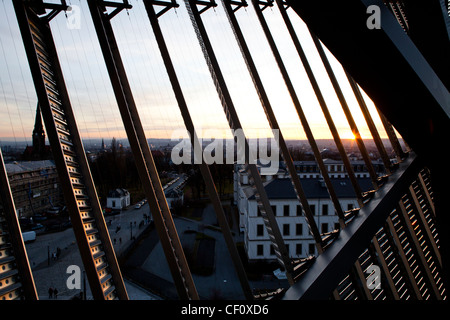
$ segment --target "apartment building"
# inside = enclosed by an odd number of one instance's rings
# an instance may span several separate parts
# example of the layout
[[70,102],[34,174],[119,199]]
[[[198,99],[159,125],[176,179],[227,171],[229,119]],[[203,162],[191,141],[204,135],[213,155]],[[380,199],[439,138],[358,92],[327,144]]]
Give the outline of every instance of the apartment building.
[[52,207],[60,207],[64,205],[64,201],[55,164],[52,160],[42,160],[40,161],[16,161],[12,163],[7,163],[6,167],[18,217],[29,217],[38,214],[42,214]]
[[[316,254],[316,249],[306,220],[291,181],[284,169],[280,169],[277,175],[267,176],[262,176],[266,192],[277,220],[279,228],[291,258],[302,258]],[[240,231],[244,233],[244,243],[249,261],[273,260],[277,259],[273,249],[261,215],[259,212],[253,188],[249,185],[248,173],[236,165],[234,176],[234,201],[238,208],[240,220]],[[295,164],[306,196],[320,233],[330,232],[338,227],[338,218],[324,182],[314,161],[296,161]],[[344,211],[358,207],[357,198],[347,174],[344,171],[342,162],[328,159],[324,162],[328,166],[330,177],[341,206]],[[353,161],[356,176],[363,191],[367,191],[372,188],[372,184],[364,165],[358,161]],[[383,172],[381,167],[376,171]]]

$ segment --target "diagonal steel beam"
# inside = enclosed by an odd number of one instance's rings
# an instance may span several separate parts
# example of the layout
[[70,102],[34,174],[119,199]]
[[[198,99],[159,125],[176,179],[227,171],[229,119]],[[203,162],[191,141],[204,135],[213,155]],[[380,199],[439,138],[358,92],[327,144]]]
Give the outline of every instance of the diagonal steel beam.
[[351,112],[345,97],[343,93],[340,85],[337,79],[322,45],[315,35],[312,36],[320,57],[335,91],[348,122],[354,136],[361,155],[365,163],[371,179],[375,191],[378,187],[378,177],[373,167],[371,160],[353,116]]
[[1,269],[0,274],[0,279],[2,283],[0,290],[0,299],[5,300],[16,299],[37,300],[38,297],[26,250],[22,236],[14,202],[1,149],[0,150],[0,249],[1,253],[0,260]]
[[229,22],[241,51],[243,57],[248,69],[263,108],[271,128],[279,132],[278,142],[280,147],[281,153],[287,167],[293,187],[299,200],[311,233],[315,242],[318,253],[322,253],[323,249],[322,239],[312,212],[300,181],[299,175],[297,173],[291,156],[281,131],[279,125],[259,74],[236,17],[231,3],[226,0],[222,0]]
[[338,237],[328,249],[322,254],[318,256],[315,262],[304,274],[301,281],[296,283],[289,288],[282,299],[288,300],[307,299],[327,299],[338,284],[339,280],[343,278],[365,248],[367,248],[374,235],[384,224],[390,213],[395,206],[401,193],[407,188],[421,168],[421,162],[415,155],[411,154],[402,164],[401,163],[399,168],[390,178],[377,192],[371,201],[362,208],[351,224],[347,225],[345,229],[341,231]]
[[[423,35],[418,38],[412,34],[413,21],[410,21],[410,36],[406,34],[393,15],[381,0],[350,0],[343,2],[336,2],[320,0],[314,1],[298,1],[288,0],[286,1],[331,52],[373,101],[383,115],[382,122],[392,124],[406,142],[425,163],[431,172],[436,197],[435,202],[439,233],[443,237],[441,250],[447,283],[450,278],[449,268],[450,264],[448,243],[450,243],[447,230],[450,226],[450,220],[446,212],[446,198],[450,190],[448,182],[450,178],[450,171],[442,154],[442,147],[448,143],[447,139],[450,126],[450,95],[446,78],[435,71],[436,66],[448,64],[440,56],[449,57],[448,40],[439,50],[444,50],[444,54],[430,55],[428,50],[421,52],[423,44]],[[435,10],[436,0],[428,6],[422,3],[415,10],[414,15],[421,20],[420,15],[426,14],[419,9],[425,6],[433,17],[424,16],[419,25],[429,19],[442,20],[442,10]],[[369,29],[366,24],[369,17],[367,10],[370,5],[376,5],[380,10],[380,29]],[[440,34],[445,24],[441,23],[441,27],[425,28],[425,37],[433,38],[433,30]],[[397,148],[397,156],[401,156],[402,150]]]
[[100,0],[89,0],[88,4],[106,64],[115,95],[130,145],[133,153],[138,171],[146,194],[156,227],[178,294],[181,299],[199,299],[197,291],[182,247],[179,238],[159,177],[143,128],[119,51],[109,17],[104,11],[104,6],[109,4]]
[[[160,26],[157,18],[169,8],[174,7],[174,3],[159,1],[149,0],[144,2],[148,16],[164,62],[180,111],[191,139],[191,144],[194,150],[201,150],[201,146],[197,136],[193,122],[185,99],[168,49]],[[202,158],[199,167],[212,203],[228,249],[246,299],[251,300],[254,298],[241,260],[233,239],[220,198],[217,192],[209,167]],[[156,14],[154,5],[160,5],[165,7]]]
[[[263,10],[260,6],[259,0],[252,0],[253,5],[257,16],[276,61],[294,105],[309,143],[312,150],[331,199],[342,228],[345,224],[344,212],[338,198],[323,160],[318,146],[297,94],[289,75],[278,48],[263,14]],[[286,13],[284,10],[281,12],[289,31],[292,26]]]
[[[230,94],[213,49],[204,25],[200,15],[205,9],[216,5],[214,1],[207,1],[185,0],[186,6],[196,33],[217,92],[230,127],[233,130],[242,130],[242,126],[239,119]],[[263,184],[259,171],[255,164],[249,162],[248,152],[250,151],[249,144],[244,135],[246,153],[245,164],[246,169],[250,176],[250,183],[255,191],[255,195],[258,203],[258,208],[262,215],[264,223],[272,242],[277,259],[286,270],[286,274],[289,282],[294,284],[294,268],[282,236]],[[199,10],[196,4],[206,5],[203,9]]]
[[68,94],[48,18],[39,16],[46,12],[36,13],[36,6],[37,2],[14,0],[13,2],[38,99],[59,177],[65,200],[70,215],[73,228],[92,293],[95,299],[101,300],[118,298],[127,301],[128,297],[116,256],[109,235],[89,167]]
[[[374,102],[389,121],[416,152],[425,156],[433,152],[442,142],[450,122],[450,96],[449,91],[413,42],[400,26],[381,0],[350,0],[343,3],[323,1],[297,1],[288,0],[286,1],[333,54]],[[368,29],[366,23],[370,15],[366,13],[368,5],[377,5],[380,9],[380,30]],[[430,141],[425,145],[423,141]],[[423,108],[426,103],[426,112]]]

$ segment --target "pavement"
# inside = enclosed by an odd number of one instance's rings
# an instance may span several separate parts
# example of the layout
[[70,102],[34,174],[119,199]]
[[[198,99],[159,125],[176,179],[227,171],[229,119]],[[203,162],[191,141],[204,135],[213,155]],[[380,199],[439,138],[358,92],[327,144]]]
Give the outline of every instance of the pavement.
[[[61,232],[38,235],[36,241],[32,243],[26,244],[27,252],[32,270],[38,295],[40,300],[46,300],[50,299],[48,292],[50,287],[58,289],[58,300],[68,300],[79,294],[83,289],[83,279],[81,279],[81,289],[68,289],[67,282],[72,273],[68,273],[68,267],[74,265],[80,267],[83,278],[83,265],[75,239],[75,236],[71,228]],[[118,257],[135,241],[131,237],[138,237],[141,232],[145,229],[145,225],[139,228],[139,222],[149,205],[145,205],[140,209],[135,209],[132,207],[128,210],[123,211],[120,215],[108,217],[105,219],[108,223],[108,227],[115,251]],[[146,290],[129,280],[125,278],[124,281],[130,300],[160,300],[160,297]],[[86,296],[88,300],[92,299],[92,295],[90,291],[88,282],[86,278]],[[57,260],[52,257],[52,253],[56,251],[58,247],[62,250]],[[121,230],[116,233],[117,226],[121,226]],[[136,227],[133,225],[136,220]],[[113,239],[116,239],[115,244]]]
[[[215,299],[226,300],[244,300],[245,297],[236,273],[222,233],[216,228],[210,227],[217,227],[217,219],[212,205],[208,204],[204,209],[200,221],[175,216],[174,221],[180,240],[184,248],[188,248],[194,245],[195,235],[192,231],[202,232],[215,240],[214,261],[214,272],[208,276],[202,276],[192,272],[193,280],[201,300],[211,300]],[[155,230],[143,239],[127,259],[123,272],[143,285],[166,299],[177,299],[176,291],[169,268]],[[270,275],[259,281],[249,281],[252,289],[272,290],[288,286],[286,281],[274,279]],[[238,233],[238,222],[234,221],[232,229],[235,243],[243,240],[243,235]]]
[[[58,292],[57,299],[62,300],[68,300],[78,295],[84,290],[83,283],[86,283],[86,296],[88,300],[93,299],[90,290],[88,282],[81,279],[81,289],[68,289],[67,281],[72,274],[67,272],[70,266],[79,266],[81,273],[81,277],[84,277],[82,260],[78,249],[72,227],[63,231],[37,235],[36,241],[26,244],[27,253],[32,271],[38,296],[40,300],[49,300],[49,288],[56,288]],[[107,224],[111,240],[117,257],[124,255],[128,249],[133,245],[138,237],[148,226],[149,221],[144,219],[144,215],[150,215],[148,202],[138,209],[135,209],[134,204],[117,215],[105,216],[105,220]],[[125,284],[130,300],[161,300],[161,297],[143,288],[136,283],[124,277]],[[168,189],[177,187],[183,183],[183,179],[179,179]],[[53,254],[59,248],[61,253],[57,259],[53,259]],[[55,299],[54,295],[51,299]]]
[[[125,284],[130,300],[148,300],[177,299],[177,293],[156,231],[153,226],[144,221],[144,214],[148,215],[150,211],[147,203],[137,210],[133,205],[118,215],[105,217],[111,238],[116,254],[120,261]],[[72,228],[63,231],[54,233],[38,235],[35,242],[26,244],[27,252],[32,270],[38,295],[41,300],[46,300],[50,299],[48,292],[50,287],[58,289],[58,300],[69,300],[84,290],[86,284],[86,299],[92,299],[88,281],[81,280],[81,289],[68,289],[67,281],[72,274],[67,272],[69,266],[77,266],[83,271],[83,265]],[[216,216],[212,205],[208,203],[203,210],[200,221],[174,216],[174,220],[182,245],[188,248],[195,243],[195,231],[201,232],[214,239],[214,272],[208,276],[202,276],[193,273],[194,282],[201,299],[241,300],[245,299],[222,233],[218,230]],[[251,288],[258,289],[273,289],[284,287],[286,283],[275,280],[271,277],[265,277],[260,281],[250,281]],[[234,231],[235,243],[243,240],[243,235],[239,233],[238,221],[234,221],[232,231]],[[59,247],[61,253],[57,259],[52,259],[52,255]]]

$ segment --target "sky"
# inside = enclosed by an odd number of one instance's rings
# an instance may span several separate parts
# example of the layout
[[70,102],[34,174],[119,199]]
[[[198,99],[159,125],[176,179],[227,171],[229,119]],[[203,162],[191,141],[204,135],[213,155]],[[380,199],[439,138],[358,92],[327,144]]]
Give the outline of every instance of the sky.
[[[51,21],[51,26],[66,84],[80,133],[83,139],[127,139],[87,5],[85,0],[67,0],[68,4],[79,10],[67,14],[61,13]],[[175,132],[185,129],[165,68],[144,7],[141,0],[130,0],[133,8],[122,12],[112,19],[112,24],[136,103],[147,138],[171,138]],[[178,0],[179,8],[167,12],[159,20],[198,135],[231,138],[230,130],[183,1]],[[10,0],[1,0],[0,7],[0,144],[7,142],[31,141],[37,100],[15,14]],[[246,66],[224,12],[221,1],[217,1],[218,6],[201,14],[243,127],[248,137],[271,136],[267,120]],[[235,13],[260,75],[285,139],[306,139],[298,116],[254,11],[250,6]],[[278,9],[274,7],[263,11],[316,139],[328,139],[332,137],[312,88]],[[311,64],[341,137],[347,140],[353,136],[330,81],[304,24],[293,11],[289,10],[289,15]],[[371,137],[351,89],[340,65],[328,51],[326,51],[363,138]],[[365,98],[382,138],[387,137],[372,102],[364,93]]]

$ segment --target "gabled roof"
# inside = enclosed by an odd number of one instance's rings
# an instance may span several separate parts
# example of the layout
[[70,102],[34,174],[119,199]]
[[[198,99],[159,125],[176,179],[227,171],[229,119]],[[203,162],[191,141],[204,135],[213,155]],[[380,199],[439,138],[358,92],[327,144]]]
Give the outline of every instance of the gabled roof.
[[129,193],[126,189],[120,188],[115,188],[117,189],[111,190],[109,191],[108,196],[110,198],[118,198],[123,197],[129,195]]
[[[280,179],[274,179],[265,184],[265,189],[269,199],[298,199],[291,181],[289,178],[282,178]],[[328,192],[322,179],[318,178],[308,178],[306,179],[300,179],[306,196],[308,199],[323,198],[329,198]],[[335,191],[338,198],[357,198],[349,178],[333,178],[331,180]],[[372,184],[370,178],[358,178],[358,182],[363,192],[368,191],[372,189]],[[247,199],[251,200],[255,200],[254,193]]]

